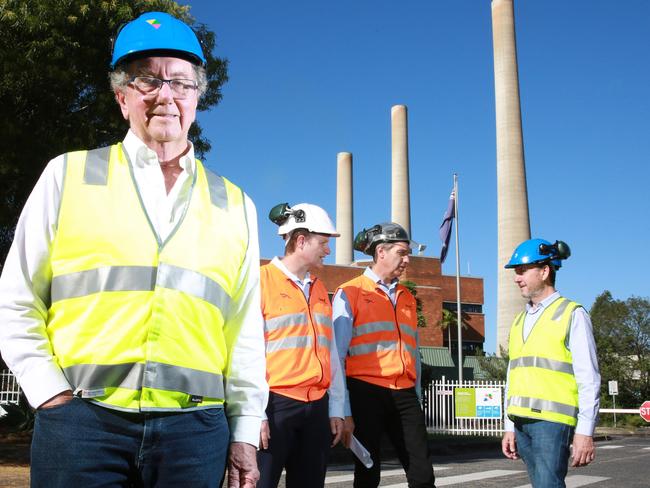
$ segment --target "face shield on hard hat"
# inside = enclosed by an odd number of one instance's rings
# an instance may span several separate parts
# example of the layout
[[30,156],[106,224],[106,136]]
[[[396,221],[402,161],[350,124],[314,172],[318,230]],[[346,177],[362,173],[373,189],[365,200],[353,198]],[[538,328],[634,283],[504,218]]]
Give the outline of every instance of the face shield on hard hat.
[[570,247],[565,242],[556,240],[553,244],[543,239],[531,239],[521,243],[515,250],[510,260],[504,267],[507,268],[514,268],[521,265],[530,264],[551,264],[555,269],[559,269],[562,265],[561,260],[567,259],[571,254]]
[[190,27],[182,21],[164,12],[148,12],[131,21],[120,28],[113,43],[112,56],[110,66],[113,70],[118,63],[147,54],[151,56],[170,56],[185,59],[196,65],[205,66],[206,60],[200,42],[195,33]]
[[272,208],[269,214],[269,219],[278,226],[278,235],[286,236],[296,229],[305,229],[313,233],[327,235],[331,237],[339,237],[340,235],[325,210],[316,205],[305,203],[298,204],[292,207],[285,203],[281,203]]

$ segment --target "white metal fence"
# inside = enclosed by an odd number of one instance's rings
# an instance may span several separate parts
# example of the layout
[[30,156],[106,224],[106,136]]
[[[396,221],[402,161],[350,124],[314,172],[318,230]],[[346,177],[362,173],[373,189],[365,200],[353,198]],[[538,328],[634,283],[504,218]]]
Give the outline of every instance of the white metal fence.
[[0,405],[14,404],[19,405],[20,389],[17,381],[14,375],[8,370],[0,370]]
[[[425,417],[428,431],[434,433],[445,433],[457,435],[474,435],[499,436],[504,432],[503,421],[503,398],[505,382],[501,381],[463,381],[462,385],[458,380],[446,380],[444,376],[441,380],[434,381],[424,391]],[[498,388],[500,392],[501,415],[497,418],[457,418],[455,410],[454,389],[459,387],[466,388]]]

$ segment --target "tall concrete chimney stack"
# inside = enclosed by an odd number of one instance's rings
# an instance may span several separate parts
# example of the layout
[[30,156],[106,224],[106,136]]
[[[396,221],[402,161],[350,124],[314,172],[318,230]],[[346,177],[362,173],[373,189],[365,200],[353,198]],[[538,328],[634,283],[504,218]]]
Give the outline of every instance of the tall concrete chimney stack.
[[407,107],[404,105],[396,105],[391,108],[391,130],[392,152],[392,179],[391,220],[401,225],[411,236],[410,213],[409,167],[408,156],[408,136]]
[[337,195],[336,218],[336,226],[337,230],[340,234],[339,238],[335,239],[336,245],[336,253],[335,260],[336,264],[345,265],[350,265],[353,261],[353,241],[354,237],[353,220],[353,186],[352,163],[352,154],[348,152],[339,152],[337,155]]
[[520,105],[513,0],[492,0],[491,6],[492,10],[496,113],[498,220],[498,270],[497,354],[500,355],[499,346],[507,350],[510,326],[516,314],[523,310],[525,302],[513,281],[512,271],[502,268],[508,261],[515,247],[521,242],[530,238],[530,228]]

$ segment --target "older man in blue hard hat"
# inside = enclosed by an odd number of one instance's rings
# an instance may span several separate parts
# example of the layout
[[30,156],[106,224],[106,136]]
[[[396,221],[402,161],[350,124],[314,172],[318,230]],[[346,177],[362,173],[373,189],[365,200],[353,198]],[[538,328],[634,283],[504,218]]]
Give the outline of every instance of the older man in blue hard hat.
[[570,455],[573,467],[584,466],[592,462],[595,456],[593,437],[599,406],[600,378],[590,317],[582,306],[562,296],[555,288],[556,271],[561,267],[561,261],[571,256],[569,246],[561,241],[551,242],[541,239],[531,239],[520,244],[505,267],[514,269],[515,282],[528,302],[525,310],[516,317],[510,331],[508,381],[506,388],[506,432],[502,441],[502,451],[507,458],[516,459],[520,456],[524,461],[534,488],[564,487]]
[[229,450],[229,486],[253,487],[257,481],[256,448],[268,389],[265,380],[263,323],[260,311],[258,243],[255,206],[232,182],[207,170],[195,156],[187,134],[195,118],[198,99],[206,87],[205,58],[195,33],[184,23],[165,13],[150,11],[121,28],[113,46],[110,79],[119,108],[130,128],[124,140],[110,147],[64,154],[50,161],[23,210],[0,282],[0,345],[3,357],[13,370],[36,413],[31,459],[31,486],[63,487],[122,486],[218,486]]

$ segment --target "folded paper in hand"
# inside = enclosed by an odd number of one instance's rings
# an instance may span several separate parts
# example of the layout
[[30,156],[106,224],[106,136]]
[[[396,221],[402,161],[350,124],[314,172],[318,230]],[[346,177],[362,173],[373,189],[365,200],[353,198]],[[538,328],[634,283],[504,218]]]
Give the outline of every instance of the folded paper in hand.
[[373,461],[370,454],[364,446],[359,442],[357,438],[353,435],[351,439],[350,448],[351,450],[367,469],[373,467]]

